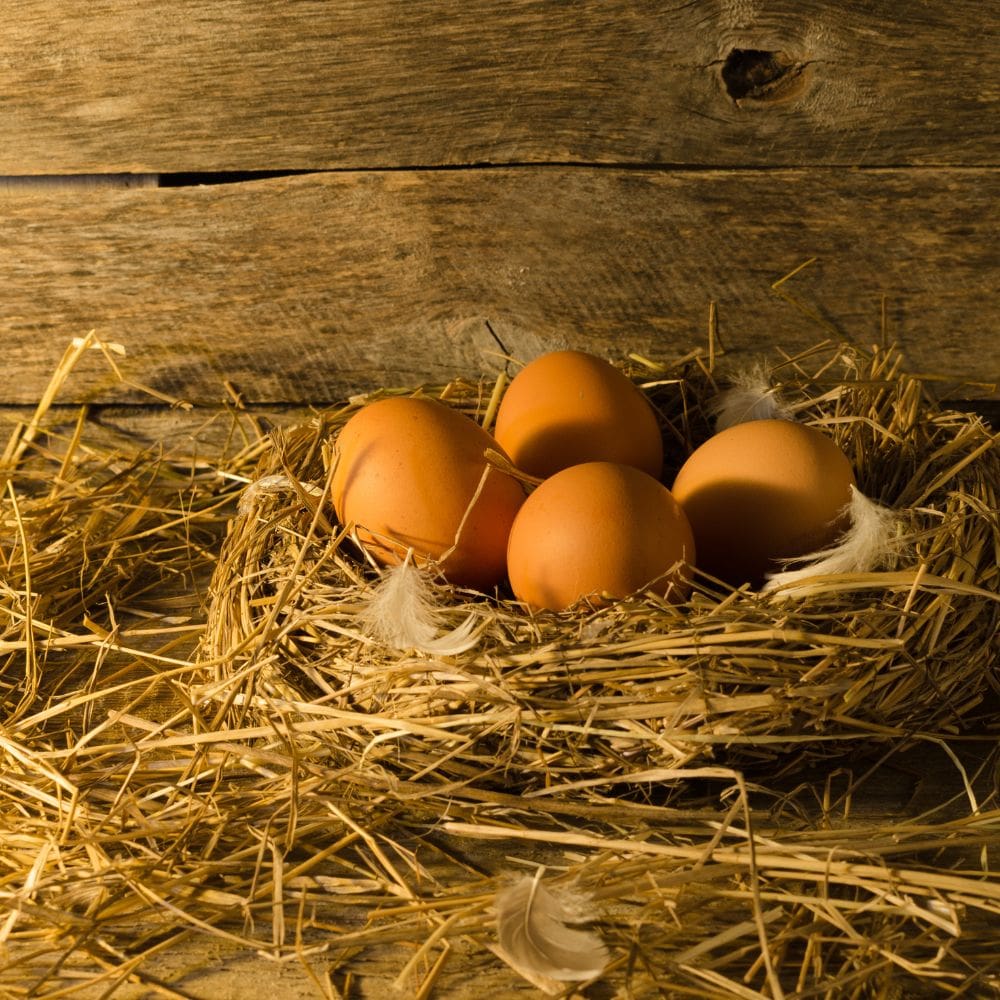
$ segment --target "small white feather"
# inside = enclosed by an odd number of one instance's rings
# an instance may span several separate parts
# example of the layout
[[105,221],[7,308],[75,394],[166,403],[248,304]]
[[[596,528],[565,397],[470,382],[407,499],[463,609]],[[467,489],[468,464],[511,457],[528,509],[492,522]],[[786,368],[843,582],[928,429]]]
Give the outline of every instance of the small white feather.
[[297,484],[299,489],[312,496],[321,496],[323,492],[321,488],[309,483],[295,483],[287,476],[283,474],[270,474],[249,482],[241,495],[238,506],[239,514],[246,514],[252,511],[260,498],[266,495],[274,495],[284,492],[294,492]]
[[721,431],[738,424],[754,420],[769,419],[792,419],[792,412],[783,402],[772,385],[765,365],[761,363],[733,373],[731,377],[731,386],[720,393],[710,405],[710,409],[715,419],[715,431]]
[[784,594],[797,585],[816,576],[870,572],[882,568],[899,555],[901,548],[898,516],[896,512],[867,498],[861,491],[852,486],[850,500],[846,507],[849,526],[833,546],[798,558],[785,560],[786,565],[798,567],[770,574],[762,590],[769,592],[780,589]]
[[370,592],[360,613],[361,624],[368,635],[387,646],[400,650],[414,650],[443,656],[456,655],[473,647],[480,640],[476,614],[470,614],[458,627],[442,632],[442,611],[437,603],[433,587],[427,572],[414,565],[408,552],[403,562],[383,571],[380,579]]
[[557,893],[544,885],[539,876],[525,875],[497,893],[495,904],[498,938],[497,954],[521,976],[544,989],[546,984],[591,980],[600,975],[609,962],[609,952],[598,933],[575,926],[594,920],[586,897],[564,890]]

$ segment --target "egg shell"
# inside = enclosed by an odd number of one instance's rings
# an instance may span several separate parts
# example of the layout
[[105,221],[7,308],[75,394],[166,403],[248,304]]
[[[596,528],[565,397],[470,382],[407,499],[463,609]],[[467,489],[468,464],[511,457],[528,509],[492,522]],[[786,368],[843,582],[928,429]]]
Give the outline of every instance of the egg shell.
[[536,609],[564,610],[586,596],[601,604],[601,593],[620,599],[648,587],[680,601],[686,593],[690,566],[695,561],[695,544],[687,519],[667,488],[645,472],[619,463],[591,462],[561,470],[540,484],[529,496],[516,517],[509,537],[507,559],[509,580],[515,597]]
[[768,419],[743,422],[717,433],[697,448],[681,466],[671,489],[686,513],[693,529],[699,557],[699,568],[733,586],[762,583],[767,573],[781,568],[779,560],[808,554],[833,542],[846,526],[846,509],[855,480],[849,459],[831,437],[812,427],[789,420]]
[[584,352],[570,350],[547,353],[535,359],[519,372],[508,387],[498,407],[494,435],[518,468],[541,479],[570,466],[590,461],[610,461],[634,466],[657,478],[662,472],[663,444],[657,417],[649,401],[627,376],[605,360]]
[[502,451],[489,433],[464,414],[430,398],[390,397],[366,405],[349,419],[336,439],[332,499],[340,522],[355,525],[358,536],[375,559],[385,565],[397,564],[411,547],[419,561],[435,560],[449,582],[487,591],[505,578],[507,539],[512,522],[526,495],[518,480],[491,465],[487,470],[486,449]]

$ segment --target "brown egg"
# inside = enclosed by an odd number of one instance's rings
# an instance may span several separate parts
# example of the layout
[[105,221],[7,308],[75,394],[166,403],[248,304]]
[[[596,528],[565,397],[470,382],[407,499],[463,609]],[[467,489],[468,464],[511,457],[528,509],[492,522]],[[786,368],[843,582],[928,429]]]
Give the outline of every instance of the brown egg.
[[440,569],[450,582],[488,591],[504,578],[507,540],[511,524],[525,496],[519,481],[486,463],[485,450],[499,449],[493,437],[466,415],[428,398],[386,398],[365,406],[347,421],[337,439],[332,494],[337,515],[343,523],[356,525],[359,538],[377,561],[389,565],[400,562],[410,547],[421,560],[440,561]]
[[542,479],[566,467],[590,461],[610,461],[634,466],[658,478],[662,470],[663,446],[657,418],[648,400],[627,376],[603,359],[583,352],[567,350],[544,354],[519,371],[507,389],[498,408],[494,435],[519,469]]
[[832,439],[817,429],[790,420],[766,419],[737,424],[712,436],[691,454],[679,471],[671,490],[689,518],[694,533],[700,569],[734,586],[762,583],[766,573],[780,569],[779,560],[807,554],[831,543],[845,527],[844,510],[855,480],[849,459]]
[[685,516],[668,489],[651,476],[629,465],[593,461],[561,470],[540,484],[529,496],[516,517],[509,538],[507,558],[509,581],[516,597],[536,609],[564,610],[586,596],[600,602],[602,593],[618,599],[648,587],[680,601],[687,590],[687,580],[695,557],[692,533]]

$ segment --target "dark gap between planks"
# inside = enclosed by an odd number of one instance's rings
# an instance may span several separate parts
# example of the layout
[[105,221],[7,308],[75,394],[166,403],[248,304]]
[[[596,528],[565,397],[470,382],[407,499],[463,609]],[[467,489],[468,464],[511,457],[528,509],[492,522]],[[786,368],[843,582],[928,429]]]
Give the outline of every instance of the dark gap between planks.
[[[411,164],[367,167],[361,166],[317,168],[228,171],[187,171],[152,173],[62,174],[40,175],[0,175],[0,193],[9,192],[69,188],[179,188],[238,184],[278,178],[308,175],[404,172],[452,172],[478,170],[557,169],[612,170],[622,172],[655,172],[702,173],[709,172],[776,173],[822,169],[848,169],[838,164],[808,164],[743,165],[637,162],[612,162],[568,161],[538,161],[476,162],[453,164]],[[867,173],[921,170],[970,170],[997,169],[993,164],[968,164],[957,168],[947,165],[880,164],[861,168]]]

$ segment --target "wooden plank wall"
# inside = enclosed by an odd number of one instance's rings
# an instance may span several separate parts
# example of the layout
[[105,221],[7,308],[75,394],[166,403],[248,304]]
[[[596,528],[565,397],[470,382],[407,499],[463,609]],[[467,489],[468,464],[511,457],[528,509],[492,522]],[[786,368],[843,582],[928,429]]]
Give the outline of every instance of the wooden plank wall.
[[[0,407],[33,405],[68,340],[90,329],[127,346],[134,374],[163,393],[208,404],[222,399],[227,378],[259,405],[323,402],[375,384],[403,384],[495,369],[499,345],[524,359],[550,347],[573,345],[613,356],[632,350],[668,357],[704,343],[709,303],[717,303],[723,344],[734,351],[806,347],[829,333],[870,344],[886,333],[904,346],[912,368],[947,375],[961,396],[998,400],[997,293],[997,89],[991,5],[965,0],[947,4],[729,0],[666,3],[619,0],[469,0],[305,0],[292,4],[180,0],[166,8],[130,0],[96,0],[84,7],[55,0],[11,0],[0,39],[2,219],[0,326],[13,366],[0,388]],[[114,384],[96,357],[73,381],[67,401],[126,402],[143,398]],[[774,294],[771,283],[813,257],[816,261],[784,286],[819,323]]]

